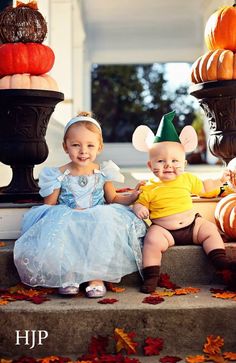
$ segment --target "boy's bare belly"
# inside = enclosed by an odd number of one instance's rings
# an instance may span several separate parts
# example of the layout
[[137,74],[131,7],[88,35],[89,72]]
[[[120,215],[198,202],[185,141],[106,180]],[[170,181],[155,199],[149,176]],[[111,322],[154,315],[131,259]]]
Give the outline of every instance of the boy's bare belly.
[[174,230],[179,229],[185,227],[189,225],[193,222],[195,216],[195,212],[192,210],[188,210],[188,211],[180,213],[175,214],[173,215],[155,219],[152,219],[152,223],[156,225],[162,226],[162,227],[170,230]]

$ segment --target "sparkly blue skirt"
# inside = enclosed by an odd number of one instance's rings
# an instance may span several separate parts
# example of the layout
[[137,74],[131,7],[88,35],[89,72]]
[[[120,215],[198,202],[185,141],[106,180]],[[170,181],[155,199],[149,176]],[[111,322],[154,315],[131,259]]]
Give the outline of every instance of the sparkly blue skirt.
[[45,205],[31,208],[24,216],[22,228],[22,236],[16,241],[14,249],[14,261],[22,282],[30,286],[63,287],[70,285],[78,286],[82,283],[96,279],[113,282],[119,282],[122,277],[135,271],[140,271],[142,264],[141,246],[146,230],[145,223],[137,218],[130,208],[117,204],[110,205],[100,205],[84,210],[75,210],[63,205],[57,205],[53,206]]

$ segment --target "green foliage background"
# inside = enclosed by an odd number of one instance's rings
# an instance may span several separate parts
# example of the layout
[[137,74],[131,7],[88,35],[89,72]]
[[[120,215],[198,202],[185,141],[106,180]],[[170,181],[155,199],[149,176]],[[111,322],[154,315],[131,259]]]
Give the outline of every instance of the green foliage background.
[[94,65],[92,71],[92,109],[95,115],[102,125],[103,129],[104,142],[131,142],[134,129],[141,124],[147,124],[155,133],[163,114],[176,110],[176,116],[174,121],[176,129],[180,132],[184,125],[192,124],[195,117],[195,110],[193,102],[188,94],[188,86],[183,86],[178,89],[171,92],[166,88],[167,82],[165,75],[165,64],[155,64],[148,65]]

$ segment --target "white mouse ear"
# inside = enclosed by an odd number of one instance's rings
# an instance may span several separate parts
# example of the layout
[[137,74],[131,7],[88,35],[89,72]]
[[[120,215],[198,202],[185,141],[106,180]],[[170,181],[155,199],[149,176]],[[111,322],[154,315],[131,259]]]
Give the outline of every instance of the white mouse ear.
[[180,141],[184,148],[185,152],[191,152],[196,149],[196,148],[198,144],[198,139],[197,134],[195,130],[192,126],[188,125],[183,128],[179,136]]
[[139,125],[135,130],[132,137],[132,142],[134,147],[139,151],[147,152],[152,145],[154,140],[154,134],[150,128],[148,126],[144,125]]

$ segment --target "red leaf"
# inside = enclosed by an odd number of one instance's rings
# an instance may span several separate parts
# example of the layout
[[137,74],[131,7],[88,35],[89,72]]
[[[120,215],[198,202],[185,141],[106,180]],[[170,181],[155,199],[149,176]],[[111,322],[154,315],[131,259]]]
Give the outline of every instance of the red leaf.
[[100,360],[98,360],[97,356],[93,354],[83,354],[82,356],[78,357],[76,361],[75,362],[75,363],[78,362],[94,362],[96,359],[96,362],[101,363]]
[[94,362],[103,363],[123,363],[123,356],[120,354],[114,355],[106,354],[99,357],[100,358],[96,358],[92,361]]
[[222,293],[226,291],[224,289],[210,288],[210,292],[213,293]]
[[149,296],[145,298],[144,299],[142,302],[142,303],[146,303],[155,305],[163,302],[164,300],[165,299],[159,296]]
[[109,338],[98,335],[98,337],[92,337],[88,349],[89,354],[95,355],[99,355],[98,356],[106,353],[107,345],[108,347],[108,342]]
[[50,299],[44,296],[35,296],[33,297],[25,299],[29,301],[30,301],[35,304],[40,304],[46,301],[49,301]]
[[182,358],[173,356],[166,356],[161,358],[158,360],[162,363],[175,363],[182,360]]
[[178,286],[170,281],[170,276],[167,274],[160,274],[160,276],[158,284],[159,287],[163,287],[169,289],[173,289],[173,290],[177,288]]
[[27,357],[23,356],[24,357],[21,357],[12,361],[12,363],[36,363],[37,361],[36,359],[31,357]]
[[146,356],[151,355],[159,355],[161,350],[163,349],[163,346],[164,342],[162,338],[153,338],[149,337],[145,339],[145,340],[144,353]]
[[126,357],[124,357],[123,363],[141,363],[138,359]]
[[113,304],[119,301],[116,299],[109,298],[105,298],[103,299],[98,301],[98,303],[103,304]]

